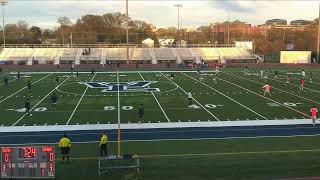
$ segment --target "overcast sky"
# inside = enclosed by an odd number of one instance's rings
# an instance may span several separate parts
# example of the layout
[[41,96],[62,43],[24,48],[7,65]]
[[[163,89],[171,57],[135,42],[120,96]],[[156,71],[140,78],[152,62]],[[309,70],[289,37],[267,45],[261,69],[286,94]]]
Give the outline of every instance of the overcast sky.
[[[173,5],[178,3],[184,5],[181,11],[182,19],[182,27],[196,27],[202,25],[207,25],[211,22],[223,21],[227,20],[228,16],[226,10],[231,10],[230,20],[236,20],[236,19],[250,23],[254,25],[259,24],[263,24],[266,20],[274,18],[282,18],[288,20],[302,19],[311,20],[317,18],[318,14],[319,1],[313,1],[303,0],[297,1],[289,0],[283,1],[271,0],[267,1],[255,0],[242,1],[238,0],[227,0],[205,1],[201,0],[193,1],[191,0],[183,1],[143,0],[129,0],[129,16],[135,19],[140,19],[152,23],[158,27],[168,27],[177,25],[177,10]],[[62,0],[53,1],[40,0],[36,1],[16,0],[8,0],[9,2],[5,9],[6,19],[6,23],[14,23],[20,20],[25,20],[31,25],[36,25],[42,28],[53,28],[58,26],[56,22],[59,16],[67,16],[74,22],[84,14],[101,14],[111,12],[120,12],[125,13],[125,0],[99,0],[101,1],[87,0],[70,1]]]

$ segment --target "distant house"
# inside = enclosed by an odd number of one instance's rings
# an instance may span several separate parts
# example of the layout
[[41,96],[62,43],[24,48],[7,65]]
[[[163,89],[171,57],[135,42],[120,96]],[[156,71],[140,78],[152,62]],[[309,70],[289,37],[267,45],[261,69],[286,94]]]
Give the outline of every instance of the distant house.
[[183,40],[182,39],[180,44],[180,41],[177,41],[176,43],[177,47],[187,47],[187,41]]
[[163,47],[170,46],[174,43],[174,39],[165,39],[159,38],[160,47],[161,46]]
[[311,21],[305,20],[293,20],[295,21],[291,21],[290,24],[290,25],[295,26],[303,25],[307,25],[311,24]]
[[265,24],[270,25],[287,25],[287,20],[281,19],[269,19],[271,20],[267,20],[265,23]]
[[150,39],[152,38],[148,38],[142,41],[143,46],[150,47],[154,47],[154,40]]

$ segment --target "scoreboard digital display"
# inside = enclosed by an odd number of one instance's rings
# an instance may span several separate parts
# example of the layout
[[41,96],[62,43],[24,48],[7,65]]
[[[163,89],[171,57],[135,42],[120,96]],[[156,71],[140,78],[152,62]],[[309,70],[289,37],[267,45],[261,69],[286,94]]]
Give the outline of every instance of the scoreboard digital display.
[[50,146],[27,146],[23,147],[1,147],[1,178],[54,178],[55,174],[55,156],[54,151],[55,153],[54,147]]

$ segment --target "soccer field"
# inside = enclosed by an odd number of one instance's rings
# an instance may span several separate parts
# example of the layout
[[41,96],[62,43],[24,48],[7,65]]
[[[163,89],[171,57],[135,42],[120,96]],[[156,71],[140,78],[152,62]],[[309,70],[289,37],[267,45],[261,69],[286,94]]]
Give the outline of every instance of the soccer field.
[[[224,68],[214,82],[214,71],[204,72],[200,79],[195,71],[135,71],[101,72],[94,73],[88,72],[80,72],[79,77],[69,72],[47,72],[39,73],[25,72],[23,77],[19,80],[16,79],[16,72],[7,73],[10,81],[8,87],[1,83],[0,90],[1,94],[0,99],[0,126],[74,125],[115,124],[119,121],[124,124],[140,123],[138,115],[139,104],[143,104],[145,112],[144,123],[199,122],[230,121],[230,122],[251,120],[255,122],[262,120],[273,120],[294,119],[303,121],[309,117],[309,110],[314,105],[318,106],[320,102],[318,99],[320,91],[320,72],[313,71],[311,83],[309,76],[311,71],[307,70],[305,89],[302,93],[299,89],[300,70],[286,69],[279,70],[279,77],[274,80],[274,71],[270,71],[267,83],[271,84],[271,98],[269,95],[263,96],[262,86],[266,84],[265,80],[260,80],[259,69],[251,70],[246,75],[242,69],[230,69]],[[31,99],[31,116],[24,113],[24,104],[27,98]],[[51,95],[55,92],[58,97],[57,109],[51,109]],[[193,103],[190,107],[186,92],[191,92],[193,96]],[[29,79],[32,83],[32,94],[28,93],[26,85]],[[292,74],[293,80],[290,84],[286,83],[287,73]],[[59,82],[56,84],[56,76],[59,76]],[[174,74],[174,79],[170,78],[170,74]]]

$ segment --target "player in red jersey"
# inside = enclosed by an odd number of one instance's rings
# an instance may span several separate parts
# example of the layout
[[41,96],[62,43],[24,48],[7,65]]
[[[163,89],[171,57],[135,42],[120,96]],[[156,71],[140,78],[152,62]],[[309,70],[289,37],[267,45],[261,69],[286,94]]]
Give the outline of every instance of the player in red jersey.
[[220,71],[220,66],[217,64],[216,63],[215,70],[215,76],[218,76]]
[[292,78],[291,75],[288,75],[287,79],[287,83],[290,84],[292,82]]
[[270,95],[271,97],[271,95],[270,91],[271,87],[269,84],[265,84],[267,85],[263,86],[264,90],[264,95],[265,97],[266,93]]
[[317,106],[313,106],[310,111],[310,113],[312,120],[313,126],[315,126],[315,122],[317,118],[318,111],[316,107]]
[[303,91],[305,82],[306,81],[302,78],[300,81],[300,91]]

